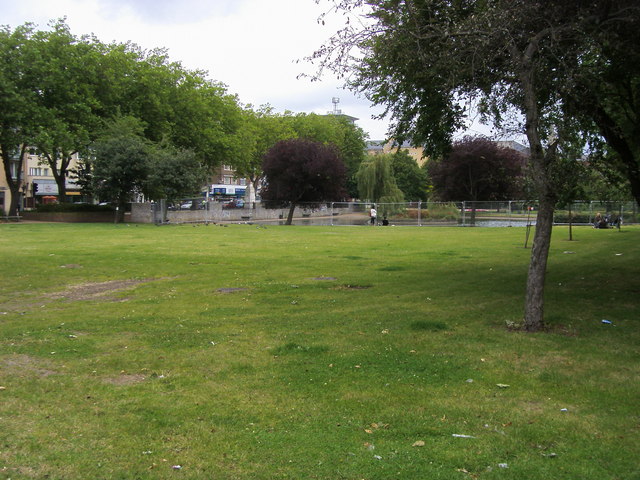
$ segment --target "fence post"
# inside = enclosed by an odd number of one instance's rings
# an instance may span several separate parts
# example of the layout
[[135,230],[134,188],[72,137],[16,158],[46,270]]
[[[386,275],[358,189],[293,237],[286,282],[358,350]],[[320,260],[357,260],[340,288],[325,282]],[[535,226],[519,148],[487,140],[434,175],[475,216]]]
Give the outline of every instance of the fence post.
[[333,226],[333,220],[334,214],[333,216],[334,210],[334,202],[331,202],[331,218],[330,225]]
[[422,202],[420,199],[418,202],[418,226],[422,226],[421,221],[421,206]]
[[462,204],[462,226],[465,226],[466,222],[465,223],[466,205],[466,201],[463,201]]

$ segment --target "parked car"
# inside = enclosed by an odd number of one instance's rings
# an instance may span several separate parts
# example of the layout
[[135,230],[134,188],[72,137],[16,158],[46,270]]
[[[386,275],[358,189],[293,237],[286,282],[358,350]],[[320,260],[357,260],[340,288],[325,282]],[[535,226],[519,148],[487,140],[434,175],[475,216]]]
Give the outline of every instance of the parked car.
[[240,199],[235,199],[230,202],[223,204],[223,208],[226,209],[240,208],[244,208],[245,203],[244,200]]
[[180,207],[181,210],[187,210],[192,209],[193,205],[193,202],[191,201],[186,201],[182,203]]

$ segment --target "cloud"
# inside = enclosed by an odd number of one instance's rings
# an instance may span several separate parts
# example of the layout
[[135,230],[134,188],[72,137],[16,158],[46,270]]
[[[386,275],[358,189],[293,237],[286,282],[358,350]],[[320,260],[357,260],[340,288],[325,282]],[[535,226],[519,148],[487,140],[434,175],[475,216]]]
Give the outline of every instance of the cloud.
[[133,15],[139,22],[150,24],[171,25],[197,23],[203,18],[220,17],[225,17],[238,11],[244,2],[240,0],[180,0],[97,0],[102,12],[114,18],[121,16]]

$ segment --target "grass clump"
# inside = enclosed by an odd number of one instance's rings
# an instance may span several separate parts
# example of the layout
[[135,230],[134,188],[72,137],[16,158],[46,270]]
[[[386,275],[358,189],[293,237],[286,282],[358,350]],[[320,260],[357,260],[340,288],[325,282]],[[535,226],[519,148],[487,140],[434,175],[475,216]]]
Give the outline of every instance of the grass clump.
[[415,321],[411,323],[410,328],[415,331],[440,331],[449,329],[448,325],[444,322],[439,321],[435,321],[419,320],[420,321]]
[[522,249],[524,229],[257,227],[251,225],[162,227],[126,225],[0,224],[0,478],[238,479],[309,478],[442,479],[461,478],[594,479],[636,478],[640,443],[637,430],[640,365],[638,246],[640,228],[627,226],[621,231],[574,228],[575,242],[568,243],[565,228],[555,228],[549,259],[546,310],[550,328],[541,334],[526,334],[514,327],[521,322],[529,250]]

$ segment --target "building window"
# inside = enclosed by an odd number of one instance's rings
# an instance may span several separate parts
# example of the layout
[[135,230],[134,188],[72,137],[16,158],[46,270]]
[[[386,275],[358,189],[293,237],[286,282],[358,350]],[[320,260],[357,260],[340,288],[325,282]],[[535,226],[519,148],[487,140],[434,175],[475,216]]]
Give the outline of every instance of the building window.
[[224,165],[222,166],[223,170],[227,171],[231,171],[232,169],[233,168],[229,165]]
[[223,176],[223,184],[230,185],[232,185],[233,177],[228,175],[224,175],[226,176]]

